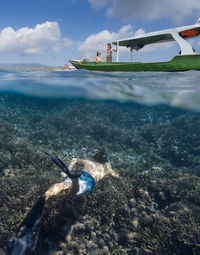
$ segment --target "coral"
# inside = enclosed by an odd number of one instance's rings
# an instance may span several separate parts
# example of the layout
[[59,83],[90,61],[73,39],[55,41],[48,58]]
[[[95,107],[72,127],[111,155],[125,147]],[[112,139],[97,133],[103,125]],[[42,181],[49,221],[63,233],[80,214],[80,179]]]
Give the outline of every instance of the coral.
[[73,157],[90,158],[99,151],[106,151],[113,167],[121,176],[121,180],[116,180],[108,176],[95,186],[92,192],[69,202],[65,201],[65,191],[49,200],[45,206],[40,235],[35,254],[110,254],[114,255],[131,254],[139,255],[154,254],[192,254],[196,255],[200,254],[200,230],[200,178],[199,171],[200,159],[199,155],[200,147],[200,117],[197,113],[187,112],[165,106],[156,106],[150,107],[127,103],[62,99],[41,99],[9,94],[0,96],[0,201],[0,254],[6,254],[7,242],[16,228],[23,219],[39,196],[44,193],[49,186],[61,180],[60,171],[45,157],[45,151],[52,152],[67,163]]

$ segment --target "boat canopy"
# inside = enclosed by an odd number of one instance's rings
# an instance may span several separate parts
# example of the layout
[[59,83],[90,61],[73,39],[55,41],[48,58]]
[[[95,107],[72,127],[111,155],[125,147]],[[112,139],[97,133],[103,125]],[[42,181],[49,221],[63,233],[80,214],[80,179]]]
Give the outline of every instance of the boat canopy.
[[125,39],[112,42],[112,43],[118,47],[119,46],[123,46],[132,49],[139,50],[145,46],[145,45],[159,43],[165,42],[176,41],[179,45],[181,49],[181,53],[182,55],[187,54],[194,54],[192,47],[188,42],[183,39],[187,39],[200,35],[200,17],[194,25],[168,29],[149,33],[139,35],[134,37],[128,38]]

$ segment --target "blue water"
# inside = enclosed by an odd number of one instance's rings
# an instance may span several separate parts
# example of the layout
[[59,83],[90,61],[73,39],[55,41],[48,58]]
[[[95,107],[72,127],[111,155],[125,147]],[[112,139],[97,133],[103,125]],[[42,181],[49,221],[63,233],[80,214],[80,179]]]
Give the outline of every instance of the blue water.
[[66,202],[66,190],[45,202],[41,227],[35,252],[39,255],[56,254],[117,254],[146,255],[150,254],[167,255],[200,255],[200,249],[200,169],[200,73],[196,71],[168,73],[112,73],[81,71],[18,71],[0,70],[0,76],[0,254],[7,255],[7,243],[36,201],[50,186],[63,180],[60,175],[61,170],[52,163],[44,152],[53,153],[68,165],[71,159],[75,157],[92,160],[94,155],[100,151],[105,152],[109,158],[111,166],[119,175],[121,179],[105,176],[88,194]]
[[179,72],[171,73],[154,73],[150,72],[132,73],[116,73],[94,72],[77,70],[79,71],[68,72],[32,71],[0,71],[0,90],[39,97],[58,98],[79,98],[93,100],[114,100],[126,102],[129,101],[138,103],[151,105],[158,104],[165,104],[170,106],[199,111],[200,109],[200,73],[197,71]]

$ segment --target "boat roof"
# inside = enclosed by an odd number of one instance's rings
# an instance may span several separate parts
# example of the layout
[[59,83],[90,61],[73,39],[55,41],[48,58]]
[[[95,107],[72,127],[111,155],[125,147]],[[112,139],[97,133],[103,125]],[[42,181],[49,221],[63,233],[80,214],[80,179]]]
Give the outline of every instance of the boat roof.
[[[138,49],[139,49],[146,45],[151,44],[164,42],[175,41],[175,40],[172,34],[175,32],[185,39],[194,37],[195,36],[200,35],[200,17],[194,25],[186,26],[175,28],[168,29],[144,34],[128,38],[121,40],[119,40],[112,42],[115,45],[124,46],[128,48],[128,47],[135,48],[137,45]],[[188,37],[184,35],[186,34],[183,33],[188,31],[189,33],[191,30],[191,35],[190,37],[188,32]],[[196,31],[196,33],[193,32]]]

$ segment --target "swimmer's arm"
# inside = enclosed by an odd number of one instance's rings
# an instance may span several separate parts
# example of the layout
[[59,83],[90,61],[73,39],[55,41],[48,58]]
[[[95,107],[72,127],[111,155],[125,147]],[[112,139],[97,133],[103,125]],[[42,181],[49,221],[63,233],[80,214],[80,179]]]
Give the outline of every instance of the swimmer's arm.
[[106,166],[107,168],[108,174],[109,174],[115,178],[120,179],[121,179],[120,175],[115,171],[111,168],[111,164],[109,163],[108,162]]
[[112,170],[108,173],[115,178],[120,179],[121,179],[120,175],[116,172],[113,170]]

